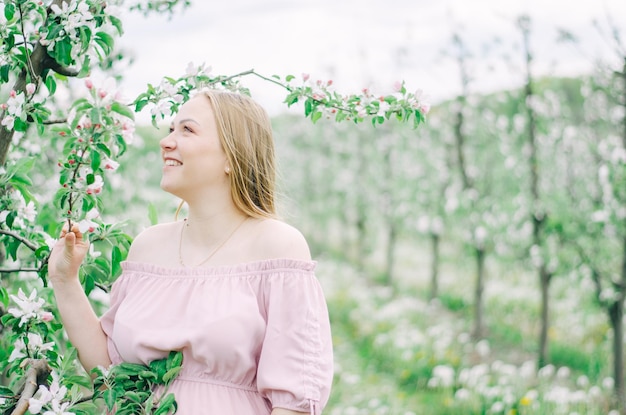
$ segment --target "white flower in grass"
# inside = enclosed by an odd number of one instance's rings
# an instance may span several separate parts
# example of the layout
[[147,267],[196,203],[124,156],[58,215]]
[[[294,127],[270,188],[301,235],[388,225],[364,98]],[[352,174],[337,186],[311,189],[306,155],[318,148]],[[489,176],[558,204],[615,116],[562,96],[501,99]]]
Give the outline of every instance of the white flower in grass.
[[602,381],[602,385],[605,389],[609,389],[609,390],[613,389],[614,385],[614,379],[611,377],[605,377]]
[[490,409],[490,413],[497,414],[498,414],[504,411],[505,407],[503,403],[499,401],[495,402],[494,402]]
[[539,369],[538,373],[539,377],[545,378],[552,377],[555,373],[555,368],[553,365],[549,364]]
[[461,388],[457,390],[454,395],[455,399],[462,401],[468,400],[471,396],[471,394],[469,390],[464,388]]
[[571,370],[567,367],[563,366],[558,369],[556,373],[557,378],[564,380],[568,379],[571,374]]
[[[438,365],[433,368],[433,379],[437,379],[436,386],[446,387],[450,387],[454,384],[455,376],[455,371],[452,367],[444,365]],[[430,380],[429,383],[430,386]]]

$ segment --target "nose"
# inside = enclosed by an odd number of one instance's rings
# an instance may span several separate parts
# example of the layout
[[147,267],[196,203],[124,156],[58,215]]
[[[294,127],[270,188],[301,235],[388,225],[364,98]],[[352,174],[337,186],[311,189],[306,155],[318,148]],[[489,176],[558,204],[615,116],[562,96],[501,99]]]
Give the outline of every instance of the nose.
[[160,140],[160,146],[163,151],[170,151],[176,148],[176,141],[173,136],[173,133],[169,133],[169,134]]

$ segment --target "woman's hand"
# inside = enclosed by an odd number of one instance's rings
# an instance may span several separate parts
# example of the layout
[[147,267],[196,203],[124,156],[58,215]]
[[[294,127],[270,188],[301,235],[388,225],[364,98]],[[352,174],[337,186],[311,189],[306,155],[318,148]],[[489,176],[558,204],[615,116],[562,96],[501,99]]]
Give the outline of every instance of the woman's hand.
[[78,279],[79,268],[85,257],[89,249],[89,242],[80,231],[77,225],[73,225],[69,233],[65,227],[64,228],[59,239],[53,248],[48,263],[48,271],[49,277],[52,283],[59,282],[64,283]]

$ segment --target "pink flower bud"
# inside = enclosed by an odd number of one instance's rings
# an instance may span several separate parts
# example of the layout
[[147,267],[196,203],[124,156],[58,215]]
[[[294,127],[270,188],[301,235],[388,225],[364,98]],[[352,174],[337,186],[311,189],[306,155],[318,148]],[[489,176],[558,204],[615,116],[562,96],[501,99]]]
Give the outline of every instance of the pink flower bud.
[[6,103],[2,103],[1,105],[0,103],[0,109],[5,110],[9,107],[8,106]]
[[41,316],[42,321],[47,322],[49,322],[53,320],[54,318],[53,314],[50,312],[43,312]]
[[75,164],[76,162],[77,161],[73,159],[69,159],[71,160],[68,160],[68,163],[71,165]]
[[11,90],[9,94],[9,95],[11,98],[15,98],[16,96],[17,95],[15,90]]
[[93,82],[90,78],[86,78],[85,81],[85,85],[90,91],[93,87]]
[[332,80],[328,80],[327,82],[327,86],[331,86],[333,82]]
[[431,107],[429,103],[420,103],[419,108],[419,110],[423,115],[427,115],[429,112]]
[[36,89],[36,88],[35,84],[31,83],[28,83],[26,86],[26,93],[29,95],[33,95]]
[[403,87],[403,83],[399,81],[396,81],[393,85],[393,87],[394,91],[399,92],[401,91]]
[[107,95],[107,91],[102,89],[98,90],[98,96],[102,99],[106,97]]
[[309,77],[310,79],[310,74],[306,73],[302,73],[302,77],[304,82],[308,81]]

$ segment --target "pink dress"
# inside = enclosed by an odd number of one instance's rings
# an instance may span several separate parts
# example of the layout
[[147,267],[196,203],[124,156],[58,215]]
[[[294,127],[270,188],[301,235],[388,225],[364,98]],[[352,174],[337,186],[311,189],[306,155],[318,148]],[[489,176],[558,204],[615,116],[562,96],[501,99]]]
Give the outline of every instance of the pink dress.
[[333,373],[331,336],[327,307],[321,287],[314,274],[315,262],[284,259],[271,259],[230,266],[195,268],[169,268],[135,262],[122,262],[123,273],[112,287],[110,309],[101,317],[101,325],[108,338],[109,355],[114,365],[123,361],[143,364],[166,357],[170,350],[183,350],[183,369],[168,390],[175,394],[179,415],[211,414],[230,415],[268,415],[274,406],[319,415],[329,396]]

